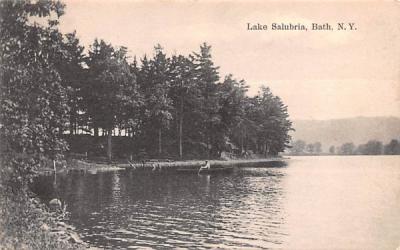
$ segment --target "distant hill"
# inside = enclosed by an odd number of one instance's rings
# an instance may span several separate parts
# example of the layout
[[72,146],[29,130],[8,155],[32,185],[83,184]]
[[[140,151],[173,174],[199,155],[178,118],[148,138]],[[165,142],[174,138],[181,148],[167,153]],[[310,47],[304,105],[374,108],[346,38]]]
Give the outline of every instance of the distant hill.
[[296,131],[292,133],[293,140],[301,139],[308,143],[321,142],[323,151],[327,152],[330,145],[339,146],[347,142],[352,142],[356,145],[365,143],[369,140],[379,140],[386,144],[392,139],[400,139],[400,118],[396,117],[356,117],[354,118],[328,120],[294,120],[293,125]]

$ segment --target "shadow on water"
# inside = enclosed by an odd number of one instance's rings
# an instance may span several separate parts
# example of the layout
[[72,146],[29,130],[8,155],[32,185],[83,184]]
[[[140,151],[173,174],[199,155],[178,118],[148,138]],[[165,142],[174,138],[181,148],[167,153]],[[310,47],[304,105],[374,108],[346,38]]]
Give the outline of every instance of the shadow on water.
[[251,167],[235,170],[232,174],[204,175],[191,174],[181,175],[165,172],[161,173],[141,172],[127,170],[112,172],[99,172],[95,174],[75,172],[58,176],[55,184],[52,176],[42,176],[37,179],[32,188],[45,202],[55,197],[59,197],[68,204],[67,210],[71,213],[70,223],[74,224],[84,240],[93,245],[106,248],[153,247],[174,248],[178,247],[189,248],[229,248],[236,247],[251,248],[278,247],[286,236],[282,226],[284,222],[282,201],[285,195],[281,183],[285,175],[281,165],[268,168]]

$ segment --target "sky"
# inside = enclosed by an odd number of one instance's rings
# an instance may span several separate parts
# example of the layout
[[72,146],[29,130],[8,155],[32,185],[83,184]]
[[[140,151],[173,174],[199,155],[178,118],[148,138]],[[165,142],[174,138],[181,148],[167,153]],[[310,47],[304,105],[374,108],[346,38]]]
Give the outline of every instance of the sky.
[[[86,48],[97,38],[102,39],[116,46],[128,46],[130,56],[142,57],[146,54],[151,56],[155,45],[160,44],[169,55],[176,54],[187,55],[194,51],[199,51],[200,44],[206,42],[212,46],[212,54],[215,64],[219,66],[221,78],[228,74],[233,74],[235,78],[245,80],[250,87],[248,95],[255,95],[261,85],[269,86],[274,94],[280,96],[287,106],[291,119],[335,119],[359,116],[400,116],[400,1],[359,1],[355,2],[341,1],[310,2],[298,1],[200,1],[136,1],[120,0],[114,1],[66,0],[66,14],[60,19],[60,28],[63,33],[75,31]],[[283,31],[271,30],[271,23],[302,24],[308,27],[308,31]],[[311,31],[311,23],[330,23],[333,30]],[[355,23],[356,30],[337,31],[336,27],[338,22]],[[247,29],[248,23],[269,25],[269,30],[251,31]]]

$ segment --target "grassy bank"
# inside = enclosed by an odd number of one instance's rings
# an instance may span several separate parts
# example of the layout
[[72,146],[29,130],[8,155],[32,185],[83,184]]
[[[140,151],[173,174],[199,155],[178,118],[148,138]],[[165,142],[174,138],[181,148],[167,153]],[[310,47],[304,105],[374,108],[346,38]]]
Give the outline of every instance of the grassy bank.
[[32,198],[22,193],[5,192],[3,189],[0,196],[0,249],[39,249],[86,249],[86,246],[82,243],[77,235],[58,219],[56,213],[50,213],[44,204],[40,203],[36,198]]

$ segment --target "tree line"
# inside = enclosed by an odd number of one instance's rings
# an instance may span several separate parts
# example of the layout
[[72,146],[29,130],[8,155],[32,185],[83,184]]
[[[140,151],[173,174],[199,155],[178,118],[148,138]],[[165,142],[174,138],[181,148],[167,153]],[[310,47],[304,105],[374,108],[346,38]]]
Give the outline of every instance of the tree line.
[[[177,158],[192,157],[218,157],[223,150],[250,151],[265,155],[275,155],[283,151],[289,142],[291,125],[285,104],[266,87],[262,87],[256,96],[250,98],[247,94],[248,86],[244,80],[238,80],[232,75],[221,77],[218,66],[213,63],[210,45],[203,43],[197,51],[186,56],[177,54],[168,56],[160,45],[156,45],[151,56],[145,55],[140,58],[128,58],[128,48],[114,46],[101,39],[95,39],[86,53],[75,32],[64,34],[58,30],[59,17],[64,14],[65,5],[58,1],[16,1],[6,0],[0,2],[1,80],[0,126],[2,163],[20,171],[29,171],[34,169],[46,159],[60,160],[69,148],[66,138],[84,133],[89,134],[102,143],[106,139],[106,155],[111,160],[113,156],[113,134],[130,138],[138,150],[160,157],[170,155]],[[46,21],[39,24],[36,20]]]
[[[102,40],[96,39],[89,49],[89,54],[75,53],[76,57],[72,59],[72,66],[68,61],[60,60],[62,69],[72,69],[65,73],[65,86],[70,89],[69,135],[77,134],[77,128],[83,128],[97,138],[100,133],[107,137],[107,157],[112,158],[112,133],[118,130],[118,135],[130,136],[142,150],[155,156],[172,155],[182,158],[185,152],[202,152],[205,157],[216,157],[223,151],[239,146],[241,152],[249,150],[266,155],[275,155],[283,150],[289,141],[288,132],[291,128],[291,123],[288,119],[287,109],[279,97],[273,95],[268,87],[263,87],[255,97],[248,97],[246,93],[248,88],[244,80],[237,80],[230,74],[221,79],[218,69],[212,60],[211,47],[204,42],[200,47],[199,52],[194,52],[188,56],[179,55],[167,56],[160,45],[156,46],[152,57],[145,55],[139,60],[134,59],[132,63],[128,63],[127,48],[123,47],[116,48]],[[75,35],[71,33],[75,45],[67,44],[75,52],[84,50],[75,46],[79,44]]]
[[297,155],[318,155],[322,153],[322,145],[320,142],[308,143],[303,140],[295,140],[291,145],[289,149],[290,154]]
[[400,141],[396,139],[392,139],[391,141],[385,144],[378,140],[371,140],[364,144],[361,144],[357,146],[354,143],[350,142],[345,143],[336,149],[334,146],[331,146],[329,151],[333,154],[348,155],[400,155]]
[[351,142],[347,142],[337,147],[333,145],[329,147],[328,152],[323,152],[322,148],[322,144],[319,142],[312,143],[308,143],[303,140],[295,140],[291,145],[288,152],[294,155],[318,155],[322,154],[343,155],[400,155],[400,141],[396,139],[392,139],[391,141],[384,145],[381,141],[375,140],[371,140],[364,144],[361,144],[357,146]]

